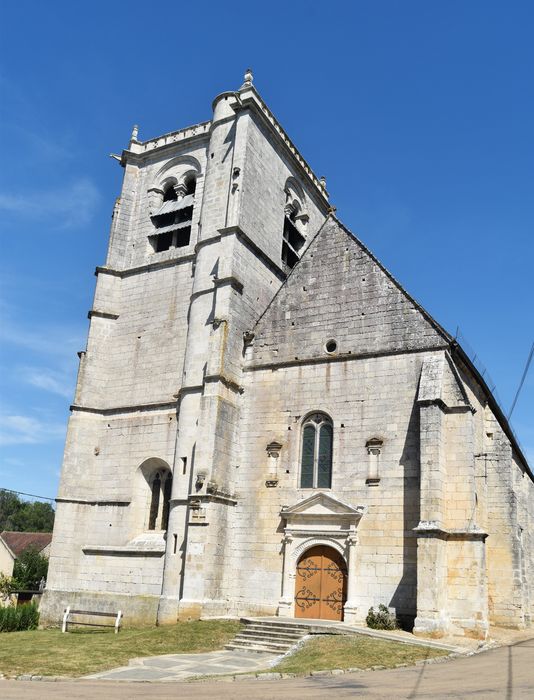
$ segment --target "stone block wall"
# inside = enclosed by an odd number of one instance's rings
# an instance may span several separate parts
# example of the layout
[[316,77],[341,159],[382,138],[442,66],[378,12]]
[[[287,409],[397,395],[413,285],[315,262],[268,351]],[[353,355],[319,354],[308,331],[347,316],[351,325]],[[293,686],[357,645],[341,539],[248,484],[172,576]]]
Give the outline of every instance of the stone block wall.
[[[361,618],[365,617],[369,607],[382,602],[397,609],[399,613],[415,615],[416,539],[412,530],[419,522],[418,416],[414,404],[423,354],[417,354],[246,372],[241,425],[241,453],[236,474],[237,505],[230,512],[229,537],[232,543],[226,564],[225,595],[238,608],[269,606],[274,609],[279,598],[282,572],[280,509],[308,496],[311,491],[299,488],[301,421],[309,412],[324,411],[333,419],[334,441],[332,495],[354,505],[364,505],[367,509],[358,529],[357,562],[357,589]],[[365,442],[376,435],[383,439],[378,486],[368,486],[369,456]],[[274,439],[282,444],[278,466],[279,483],[275,489],[265,486],[269,468],[266,447]],[[246,575],[235,577],[237,571],[246,571]]]
[[282,235],[285,213],[286,195],[284,191],[288,178],[292,177],[296,179],[304,194],[303,201],[304,211],[310,216],[306,228],[307,240],[302,250],[305,249],[324,221],[326,213],[325,201],[316,193],[315,187],[307,183],[283,148],[269,134],[266,126],[255,116],[246,113],[242,119],[247,119],[247,138],[244,165],[243,190],[241,197],[239,217],[239,225],[270,258],[279,264],[281,263]]

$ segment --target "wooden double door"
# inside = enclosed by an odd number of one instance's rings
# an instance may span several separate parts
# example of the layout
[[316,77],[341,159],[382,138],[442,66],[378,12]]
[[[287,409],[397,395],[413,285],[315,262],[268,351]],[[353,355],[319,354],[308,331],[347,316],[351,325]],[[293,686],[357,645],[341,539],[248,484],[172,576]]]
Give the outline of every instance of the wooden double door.
[[322,545],[317,545],[306,551],[298,562],[296,574],[295,603],[295,617],[300,618],[323,619],[343,621],[343,607],[346,600],[347,580],[347,571],[344,559],[335,549]]

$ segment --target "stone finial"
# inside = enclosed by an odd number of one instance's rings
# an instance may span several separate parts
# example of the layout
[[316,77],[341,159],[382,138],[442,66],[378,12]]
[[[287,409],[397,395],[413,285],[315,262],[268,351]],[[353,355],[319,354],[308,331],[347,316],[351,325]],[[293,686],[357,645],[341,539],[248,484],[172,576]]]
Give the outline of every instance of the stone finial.
[[326,178],[323,176],[321,176],[320,179],[321,188],[326,189]]
[[244,89],[249,88],[252,86],[253,80],[253,74],[251,69],[247,68],[244,75],[244,82],[241,87],[240,89]]
[[137,141],[138,139],[139,126],[138,125],[134,125],[132,129],[131,136],[131,141]]

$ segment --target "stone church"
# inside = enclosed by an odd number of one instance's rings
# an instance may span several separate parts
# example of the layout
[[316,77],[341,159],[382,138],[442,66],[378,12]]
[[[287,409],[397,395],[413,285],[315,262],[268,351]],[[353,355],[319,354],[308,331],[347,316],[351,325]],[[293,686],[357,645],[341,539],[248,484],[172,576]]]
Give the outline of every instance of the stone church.
[[534,476],[487,384],[457,342],[420,306],[364,245],[333,214],[324,179],[316,176],[258,93],[249,70],[240,89],[216,96],[211,120],[142,142],[135,127],[128,147],[118,159],[124,169],[123,189],[114,206],[107,261],[99,268],[86,349],[80,352],[79,376],[68,429],[47,584],[42,607],[43,620],[57,624],[64,606],[123,611],[125,623],[172,623],[179,619],[220,616],[271,615],[363,622],[370,607],[383,602],[420,635],[458,633],[484,638],[489,625],[530,626],[534,612]]

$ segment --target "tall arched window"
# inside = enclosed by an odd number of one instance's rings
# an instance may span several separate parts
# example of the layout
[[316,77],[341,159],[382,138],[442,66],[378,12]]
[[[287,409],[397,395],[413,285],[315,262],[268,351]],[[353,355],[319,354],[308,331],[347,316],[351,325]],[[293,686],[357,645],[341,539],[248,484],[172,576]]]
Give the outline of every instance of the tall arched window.
[[148,529],[152,530],[156,529],[156,525],[159,508],[161,485],[161,477],[158,471],[154,476],[151,487],[151,499]]
[[168,472],[164,481],[163,492],[163,502],[162,517],[161,530],[167,530],[168,526],[169,514],[170,502],[172,490],[172,474]]
[[322,413],[314,413],[306,418],[302,428],[300,488],[331,488],[332,471],[333,426],[329,417]]
[[170,501],[172,489],[172,474],[167,470],[155,472],[150,482],[151,493],[148,526],[148,530],[166,530],[168,525]]

